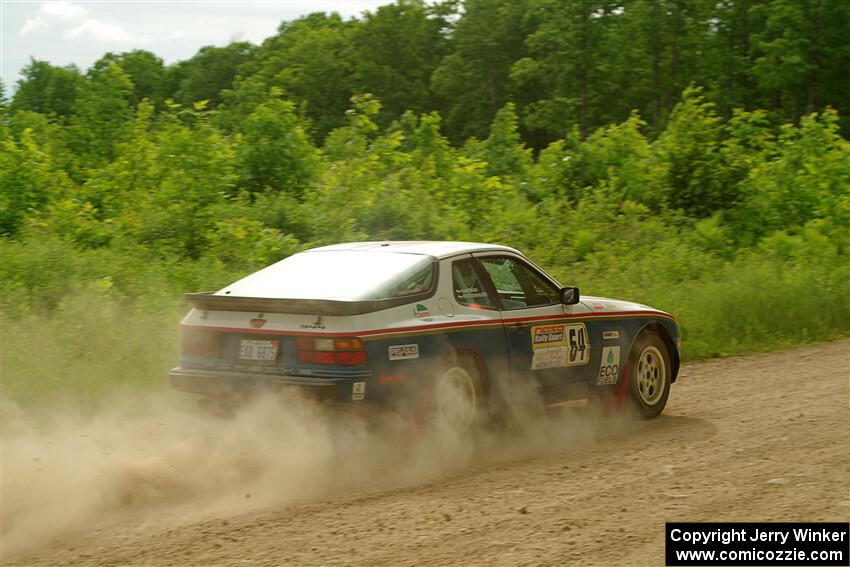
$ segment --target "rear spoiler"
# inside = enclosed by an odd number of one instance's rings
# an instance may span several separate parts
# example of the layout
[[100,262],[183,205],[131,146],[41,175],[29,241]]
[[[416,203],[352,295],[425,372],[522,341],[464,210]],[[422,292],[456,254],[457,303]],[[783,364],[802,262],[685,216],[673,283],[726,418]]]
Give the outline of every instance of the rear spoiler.
[[376,300],[356,301],[305,299],[265,298],[219,295],[209,292],[205,293],[186,293],[183,297],[198,309],[208,311],[232,311],[266,313],[277,313],[334,316],[349,316],[373,312],[422,300],[433,294],[432,292],[399,298]]

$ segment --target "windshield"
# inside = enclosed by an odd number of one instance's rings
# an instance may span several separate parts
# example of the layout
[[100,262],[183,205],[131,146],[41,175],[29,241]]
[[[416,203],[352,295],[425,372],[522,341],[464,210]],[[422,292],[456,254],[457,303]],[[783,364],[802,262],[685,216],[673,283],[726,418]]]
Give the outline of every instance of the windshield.
[[428,291],[432,286],[434,275],[434,258],[424,255],[388,252],[340,251],[318,251],[296,254],[246,277],[219,291],[218,295],[292,299],[315,299],[356,301],[389,299],[419,294]]

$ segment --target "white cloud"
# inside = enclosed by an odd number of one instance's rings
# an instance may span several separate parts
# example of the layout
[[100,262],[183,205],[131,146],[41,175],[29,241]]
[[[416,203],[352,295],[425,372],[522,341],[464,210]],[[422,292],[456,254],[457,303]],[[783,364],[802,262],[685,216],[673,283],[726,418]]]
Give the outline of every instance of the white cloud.
[[204,45],[225,45],[232,37],[243,37],[257,44],[274,34],[281,21],[290,21],[314,11],[337,11],[346,18],[388,3],[393,0],[49,0],[0,0],[2,16],[0,20],[0,35],[3,39],[0,73],[3,83],[12,86],[20,77],[19,70],[25,67],[31,57],[58,65],[76,64],[81,69],[87,69],[107,51],[120,52],[136,48],[149,48],[169,64],[190,58]]
[[36,17],[27,19],[19,32],[19,36],[23,37],[29,34],[34,33],[48,29],[50,26],[45,20],[37,16]]
[[134,36],[128,32],[120,25],[109,23],[94,19],[87,19],[78,26],[68,31],[63,35],[67,39],[77,39],[82,38],[102,42],[128,42],[136,40]]
[[41,3],[41,12],[49,15],[67,19],[72,19],[81,17],[89,12],[82,6],[71,2],[67,0],[52,0]]

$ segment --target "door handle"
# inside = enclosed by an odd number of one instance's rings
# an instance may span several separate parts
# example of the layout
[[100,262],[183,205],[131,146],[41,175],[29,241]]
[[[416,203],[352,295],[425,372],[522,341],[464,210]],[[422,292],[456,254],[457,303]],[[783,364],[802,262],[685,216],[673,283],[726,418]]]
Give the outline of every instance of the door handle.
[[516,331],[520,331],[528,329],[529,325],[526,323],[512,323],[507,327],[511,330]]

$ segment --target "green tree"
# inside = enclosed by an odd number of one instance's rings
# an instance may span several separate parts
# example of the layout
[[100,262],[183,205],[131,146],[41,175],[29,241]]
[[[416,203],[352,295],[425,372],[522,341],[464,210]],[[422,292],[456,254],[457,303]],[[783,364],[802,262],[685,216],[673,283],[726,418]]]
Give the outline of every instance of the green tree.
[[318,152],[309,141],[301,122],[294,112],[293,102],[271,99],[257,107],[240,128],[242,138],[239,152],[244,186],[254,192],[269,191],[276,192],[283,191],[300,199],[306,187],[316,179],[319,163]]
[[456,142],[474,136],[481,138],[485,137],[496,112],[507,103],[511,95],[509,72],[512,64],[525,55],[524,41],[526,36],[525,22],[526,0],[469,0],[463,4],[463,12],[451,33],[451,53],[444,58],[432,75],[431,88],[445,101],[440,113],[444,116],[449,138]]
[[6,87],[2,80],[0,80],[0,110],[5,114],[8,108],[9,104],[9,100],[7,96]]
[[13,113],[9,113],[2,128],[6,135],[21,141],[26,131],[40,150],[48,154],[53,163],[53,167],[57,169],[65,169],[69,162],[70,157],[63,141],[64,133],[64,128],[61,124],[45,115],[30,111],[19,110]]
[[625,122],[600,128],[583,141],[576,128],[565,140],[555,142],[542,151],[529,176],[529,181],[534,187],[533,193],[542,198],[555,195],[567,197],[573,205],[595,193],[605,195],[615,202],[630,200],[659,211],[662,207],[664,187],[657,179],[663,170],[654,158],[650,142],[641,130],[647,125],[635,111]]
[[611,19],[604,2],[589,0],[574,2],[560,2],[556,0],[541,0],[532,5],[530,11],[539,24],[526,40],[529,56],[514,63],[511,74],[518,90],[535,86],[540,98],[528,102],[525,112],[527,127],[561,138],[575,123],[583,136],[587,136],[591,127],[599,123],[600,99],[606,87],[603,82],[608,75],[605,65],[609,55],[604,52],[606,27]]
[[836,244],[850,245],[847,229],[850,224],[850,144],[838,134],[838,118],[833,110],[804,117],[798,128],[789,123],[783,126],[772,152],[756,167],[751,168],[741,184],[742,197],[730,213],[731,221],[736,227],[739,240],[749,243],[774,231],[795,230],[813,222],[824,227],[827,233],[832,233]]
[[513,176],[519,177],[524,175],[532,162],[531,151],[524,148],[518,130],[518,120],[513,103],[509,103],[498,111],[490,128],[490,134],[484,143],[483,154],[488,166],[488,174],[502,177]]
[[5,84],[0,79],[0,143],[6,140],[9,134],[8,128],[9,116],[9,101],[7,97]]
[[27,221],[35,217],[58,195],[68,186],[67,177],[60,171],[56,171],[49,154],[42,150],[37,143],[30,129],[25,129],[18,140],[8,137],[2,142],[3,146],[0,155],[0,236],[15,237]]
[[756,36],[756,56],[753,67],[753,74],[763,92],[771,99],[773,108],[781,107],[785,109],[785,116],[796,121],[805,111],[806,85],[809,75],[816,72],[816,65],[812,59],[813,51],[812,39],[807,32],[806,2],[779,0],[780,1],[757,5],[754,10],[764,19],[763,28]]
[[[610,117],[619,120],[632,109],[638,109],[647,120],[651,129],[657,133],[663,128],[670,112],[679,99],[684,88],[692,83],[703,84],[703,79],[707,78],[705,69],[715,55],[708,49],[709,21],[720,22],[719,16],[707,14],[709,3],[703,0],[637,0],[626,4],[622,13],[610,15],[611,25],[606,41],[606,71],[611,73],[613,90],[609,90],[601,104],[617,109],[618,116]],[[717,10],[722,10],[726,3],[716,3]],[[713,67],[716,72],[726,71]]]
[[147,50],[134,50],[129,52],[114,54],[110,52],[101,57],[93,66],[94,71],[101,72],[111,64],[118,64],[133,84],[133,96],[130,102],[134,108],[144,99],[149,99],[159,106],[165,98],[164,91],[165,69],[162,59]]
[[709,216],[715,211],[732,207],[737,199],[737,186],[725,184],[718,173],[721,169],[721,119],[717,116],[714,104],[705,100],[700,89],[687,89],[683,94],[683,99],[673,110],[669,121],[665,129],[653,145],[653,149],[664,170],[664,183],[667,193],[666,198],[669,205],[695,217]]
[[415,124],[416,118],[411,114],[407,115],[414,120],[413,130],[409,133],[413,163],[422,170],[431,171],[433,175],[450,181],[454,165],[454,155],[449,142],[441,133],[441,118],[438,113],[432,112],[419,118],[418,125]]
[[183,109],[175,104],[154,123],[152,103],[141,103],[136,119],[128,125],[124,141],[116,146],[116,158],[108,165],[98,170],[86,184],[79,198],[92,202],[105,220],[113,224],[121,242],[131,246],[140,244],[163,258],[198,258],[203,255],[211,233],[218,221],[231,216],[226,205],[237,192],[237,157],[231,142],[210,123],[209,113],[201,108]]
[[178,64],[170,73],[169,81],[172,89],[177,82],[174,99],[186,106],[190,106],[196,102],[207,100],[210,108],[217,106],[222,100],[222,91],[231,88],[240,67],[253,57],[256,47],[248,42],[235,42],[224,47],[206,46],[201,48],[198,53],[189,60]]
[[294,21],[281,23],[277,35],[266,40],[258,50],[251,63],[242,68],[232,90],[225,94],[229,114],[222,119],[230,128],[235,128],[239,121],[243,120],[265,99],[272,88],[278,88],[286,98],[296,102],[298,113],[309,120],[311,137],[320,141],[333,129],[346,123],[344,115],[352,92],[352,78],[353,66],[349,57],[350,33],[356,22],[346,22],[337,14],[314,13]]
[[47,62],[31,59],[29,64],[21,72],[22,78],[17,81],[18,88],[13,97],[10,107],[11,111],[26,110],[37,112],[41,114],[66,118],[73,114],[75,102],[78,92],[84,82],[84,78],[76,67],[72,65],[61,67],[54,66]]
[[758,29],[754,6],[761,4],[763,0],[739,0],[735,2],[717,2],[711,12],[715,32],[707,36],[706,51],[703,61],[705,75],[702,79],[707,95],[717,103],[719,111],[728,116],[736,109],[752,109],[759,95],[752,71],[752,60],[751,56],[755,42],[754,34]]
[[781,110],[783,118],[794,121],[826,104],[833,104],[846,111],[848,108],[844,94],[850,89],[850,78],[846,72],[850,59],[850,36],[847,32],[850,21],[850,6],[846,3],[821,0],[778,0],[755,5],[750,12],[760,25],[753,38],[752,53],[753,60],[752,73],[767,102],[774,109]]
[[134,110],[131,105],[134,95],[134,87],[127,75],[118,64],[110,63],[104,67],[90,71],[74,104],[74,114],[65,133],[67,145],[76,158],[76,168],[72,176],[79,178],[82,169],[101,166],[110,162],[115,156],[114,150],[117,144],[123,141],[123,135]]
[[434,98],[430,91],[430,78],[437,65],[448,52],[448,42],[445,34],[448,24],[438,11],[425,5],[424,0],[399,0],[394,3],[382,6],[372,13],[366,13],[361,23],[354,28],[350,41],[354,88],[358,92],[371,92],[381,100],[386,120],[398,118],[404,111],[409,110],[420,113],[436,108]]
[[586,137],[597,127],[626,119],[632,110],[638,109],[655,131],[660,130],[669,112],[686,85],[706,79],[705,62],[712,54],[707,52],[709,29],[708,1],[702,0],[633,0],[626,2],[603,0],[584,0],[573,2],[560,2],[556,0],[538,0],[530,6],[528,18],[536,24],[526,41],[528,56],[516,62],[510,73],[518,93],[528,93],[517,98],[525,123],[544,143],[565,135],[576,124],[581,136]]

